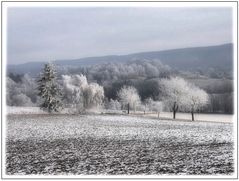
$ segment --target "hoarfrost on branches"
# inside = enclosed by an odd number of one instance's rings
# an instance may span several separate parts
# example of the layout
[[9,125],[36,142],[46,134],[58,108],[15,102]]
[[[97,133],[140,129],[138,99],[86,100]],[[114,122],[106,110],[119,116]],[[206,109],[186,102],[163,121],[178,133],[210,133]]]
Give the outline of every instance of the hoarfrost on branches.
[[96,107],[96,108],[101,106],[103,102],[104,96],[104,91],[103,87],[99,85],[96,83],[93,83],[89,84],[87,88],[85,90],[83,96],[84,94],[84,107],[87,108],[91,108]]
[[118,93],[118,98],[119,96],[120,101],[125,108],[128,104],[131,109],[136,110],[137,105],[139,105],[141,101],[140,102],[140,98],[137,91],[134,87],[130,86],[126,86],[122,87]]
[[120,110],[121,109],[121,105],[119,101],[117,100],[110,99],[109,103],[108,101],[107,103],[105,107],[106,107],[106,109],[116,110]]
[[56,73],[53,64],[47,63],[49,64],[45,64],[45,66],[42,72],[38,81],[39,86],[38,87],[39,93],[38,95],[42,98],[43,102],[40,106],[43,110],[47,110],[49,113],[54,112],[58,112],[62,107],[61,96],[61,92],[57,83],[56,77]]
[[151,110],[157,112],[159,118],[160,111],[161,113],[163,109],[163,103],[160,101],[152,101],[150,107],[151,105]]
[[96,83],[91,83],[89,85],[86,76],[82,75],[62,75],[64,95],[64,99],[67,104],[68,104],[74,109],[73,112],[82,112],[84,109],[98,107],[102,105],[104,97],[104,88]]
[[194,112],[198,111],[199,109],[203,107],[208,103],[209,97],[207,93],[203,90],[197,87],[192,84],[188,83],[187,99],[184,100],[183,105],[183,109],[187,111],[191,112],[192,116],[192,120],[194,121]]
[[161,86],[162,92],[166,93],[165,94],[165,98],[164,101],[167,106],[173,111],[173,117],[175,120],[176,114],[176,113],[179,109],[182,110],[190,111],[192,114],[192,120],[194,120],[194,115],[193,117],[194,112],[198,110],[200,108],[206,105],[209,99],[207,93],[203,90],[188,82],[181,78],[177,77],[173,77],[173,78],[161,80]]
[[33,105],[33,102],[32,104],[31,99],[24,94],[20,93],[20,94],[13,95],[12,97],[13,105],[17,105],[26,106]]
[[177,77],[172,77],[169,79],[162,79],[161,82],[161,88],[163,93],[164,91],[165,96],[164,100],[165,104],[169,107],[172,112],[173,110],[173,116],[174,120],[176,118],[176,114],[179,109],[179,107],[182,103],[184,101],[187,89],[187,84],[188,84],[184,79]]
[[66,75],[62,75],[62,81],[64,96],[64,100],[67,105],[68,108],[70,104],[71,110],[73,112],[79,112],[83,111],[83,91],[84,89],[88,84],[85,76],[81,75],[71,75],[73,76]]
[[38,104],[39,98],[37,95],[37,85],[34,79],[32,78],[27,74],[26,74],[19,78],[19,82],[16,82],[9,77],[7,77],[7,101],[7,105],[10,106],[35,106]]

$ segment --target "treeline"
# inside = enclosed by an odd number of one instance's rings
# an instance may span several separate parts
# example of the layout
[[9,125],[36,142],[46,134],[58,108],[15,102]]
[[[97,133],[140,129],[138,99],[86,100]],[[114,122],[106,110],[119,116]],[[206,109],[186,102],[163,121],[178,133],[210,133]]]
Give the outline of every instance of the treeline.
[[[98,85],[103,87],[104,95],[104,103],[117,100],[118,96],[117,93],[123,86],[131,86],[136,88],[142,102],[143,102],[150,98],[155,101],[163,99],[163,93],[160,87],[160,79],[167,78],[179,75],[180,76],[204,90],[209,94],[209,102],[205,108],[200,110],[204,112],[225,113],[233,113],[233,84],[232,80],[224,79],[211,79],[206,75],[190,73],[190,76],[174,70],[168,66],[163,64],[158,61],[138,60],[127,63],[113,63],[94,66],[70,68],[65,69],[58,72],[58,79],[61,86],[63,86],[63,80],[62,75],[74,76],[75,75],[84,75],[89,83],[97,83]],[[33,78],[27,75],[18,75],[9,73],[7,81],[7,104],[11,106],[30,106],[39,104],[39,99],[36,92],[37,90],[37,86],[36,82],[37,78]],[[24,98],[25,101],[21,100]]]
[[120,80],[141,79],[157,78],[168,77],[174,71],[168,66],[163,64],[158,60],[135,60],[127,63],[110,63],[91,66],[85,67],[74,68],[70,68],[65,72],[63,73],[72,74],[80,74],[78,73],[85,75],[88,79],[90,81],[97,81],[98,84],[105,85]]

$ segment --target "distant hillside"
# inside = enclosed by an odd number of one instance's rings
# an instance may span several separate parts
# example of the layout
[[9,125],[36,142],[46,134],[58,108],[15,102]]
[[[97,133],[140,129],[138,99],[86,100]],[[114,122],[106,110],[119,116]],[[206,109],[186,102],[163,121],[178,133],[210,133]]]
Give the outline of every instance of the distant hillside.
[[[187,48],[170,50],[137,53],[126,55],[119,55],[121,56],[114,55],[98,57],[92,57],[70,60],[56,60],[53,62],[63,69],[67,69],[67,67],[87,66],[105,63],[110,63],[116,62],[121,63],[138,60],[151,60],[155,59],[159,60],[164,64],[168,65],[172,68],[178,70],[187,70],[192,71],[200,69],[203,70],[208,70],[209,68],[213,68],[231,72],[233,68],[233,44],[223,44],[225,45],[202,47]],[[42,67],[45,62],[30,62],[25,64],[15,65],[7,65],[8,72],[17,73],[21,74],[24,73],[28,73],[32,75],[38,74],[42,68]]]

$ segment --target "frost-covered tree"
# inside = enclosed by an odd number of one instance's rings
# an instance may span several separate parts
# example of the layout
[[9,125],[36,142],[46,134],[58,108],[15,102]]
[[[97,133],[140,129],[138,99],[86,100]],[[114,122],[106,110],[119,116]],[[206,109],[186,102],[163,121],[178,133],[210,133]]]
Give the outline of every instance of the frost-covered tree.
[[164,101],[165,105],[167,105],[173,113],[173,119],[177,118],[176,117],[176,114],[183,102],[186,101],[187,97],[186,92],[187,94],[188,88],[188,81],[187,83],[184,79],[177,77],[172,77],[174,78],[166,79],[162,79],[160,83],[161,89],[161,91],[165,94]]
[[15,93],[17,87],[17,83],[14,81],[9,77],[7,77],[6,82],[6,88],[7,86],[6,91],[7,89],[6,93],[6,97],[7,105],[9,106],[13,106],[13,101],[12,99],[13,95],[16,95],[16,91]]
[[146,98],[144,102],[145,110],[143,111],[149,110],[147,111],[152,111],[157,112],[159,118],[159,113],[162,112],[163,108],[163,104],[162,101],[155,101],[151,98],[147,98],[147,100]]
[[20,84],[19,87],[21,90],[21,92],[31,99],[31,101],[36,104],[37,104],[37,102],[39,98],[37,94],[37,83],[34,78],[30,77],[28,74],[24,74],[21,79],[21,82],[17,84]]
[[13,95],[12,98],[12,106],[21,106],[25,107],[30,106],[28,107],[33,106],[33,104],[30,98],[24,94],[20,93],[21,94]]
[[53,64],[49,63],[47,65],[46,63],[38,81],[38,91],[39,91],[38,95],[42,98],[43,102],[40,106],[42,109],[46,110],[50,113],[54,112],[58,112],[62,107],[62,105],[61,96],[62,96],[61,91],[59,88],[56,78],[56,72],[54,67]]
[[159,101],[152,101],[151,104],[151,110],[157,112],[158,116],[159,119],[159,117],[160,112],[162,112],[163,108],[163,102]]
[[188,84],[188,89],[186,94],[187,98],[188,99],[185,99],[183,103],[183,107],[186,111],[190,111],[192,116],[192,121],[194,121],[194,112],[205,106],[208,102],[209,98],[208,94],[203,90],[191,84]]
[[146,64],[145,62],[145,71],[149,77],[158,77],[159,75],[159,71],[155,65],[154,67],[151,63],[147,62]]
[[151,104],[152,105],[153,100],[150,96],[149,98],[145,99],[143,103],[144,105],[144,115],[146,111],[152,111],[151,107],[152,108]]
[[[140,104],[140,99],[139,95],[137,91],[134,87],[130,86],[125,86],[123,87],[119,90],[118,95],[120,101],[124,107],[128,106],[129,108],[134,109],[134,111],[136,110],[136,106]],[[129,109],[128,110],[129,112]]]
[[117,100],[110,99],[109,103],[108,101],[107,103],[105,107],[106,107],[106,109],[116,110],[120,110],[121,109],[121,105],[119,101]]
[[84,91],[84,104],[86,108],[98,107],[102,105],[104,97],[104,91],[103,87],[96,83],[90,83],[86,89]]
[[77,73],[81,73],[87,76],[88,80],[92,81],[93,80],[94,80],[101,84],[109,83],[115,81],[123,80],[128,79],[137,79],[141,77],[145,77],[149,78],[156,77],[166,77],[170,74],[171,70],[169,66],[163,64],[158,60],[150,60],[136,59],[126,63],[108,63],[97,65],[90,66],[82,68],[76,67],[69,71],[73,74]]
[[89,85],[86,76],[82,75],[70,75],[72,76],[66,75],[62,75],[62,80],[64,95],[64,99],[70,107],[75,109],[78,111],[76,112],[81,112],[85,109],[89,108],[98,107],[102,105],[104,97],[104,88],[96,83],[91,83]]
[[[37,86],[35,80],[28,75],[26,73],[24,76],[23,74],[18,82],[16,82],[9,77],[8,76],[6,80],[7,84],[7,105],[10,106],[35,106],[37,103],[38,96],[37,95],[36,88]],[[26,98],[25,99],[27,100],[20,100],[22,99]]]
[[209,99],[208,94],[203,90],[188,82],[183,79],[178,77],[174,77],[174,78],[167,79],[163,79],[161,82],[161,86],[166,96],[165,99],[165,103],[170,106],[170,107],[173,112],[173,117],[175,120],[176,114],[176,112],[180,109],[185,111],[190,111],[192,115],[192,120],[194,120],[194,112],[198,110],[207,104]]
[[81,112],[84,110],[83,101],[83,92],[88,85],[88,83],[86,77],[82,75],[62,75],[62,83],[64,100],[67,105],[71,108],[73,112]]

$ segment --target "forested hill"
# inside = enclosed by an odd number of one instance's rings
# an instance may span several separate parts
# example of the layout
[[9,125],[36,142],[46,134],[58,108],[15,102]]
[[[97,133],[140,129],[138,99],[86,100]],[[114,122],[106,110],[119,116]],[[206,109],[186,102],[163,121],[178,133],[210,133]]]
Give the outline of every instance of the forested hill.
[[[189,71],[200,70],[204,71],[209,69],[207,68],[212,68],[222,70],[227,72],[231,72],[233,68],[233,44],[223,44],[223,45],[203,47],[186,48],[180,49],[169,50],[149,52],[136,53],[127,55],[114,55],[98,57],[92,57],[70,60],[55,60],[54,63],[63,68],[81,66],[86,66],[99,64],[106,63],[124,63],[132,61],[143,60],[160,60],[164,64],[169,65],[172,69],[181,70],[187,70]],[[42,68],[42,66],[45,62],[50,60],[43,60],[43,62],[31,62],[23,64],[15,65],[8,65],[7,69],[10,74],[10,72],[14,73],[21,74],[27,73],[33,75],[39,73]]]

